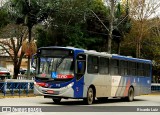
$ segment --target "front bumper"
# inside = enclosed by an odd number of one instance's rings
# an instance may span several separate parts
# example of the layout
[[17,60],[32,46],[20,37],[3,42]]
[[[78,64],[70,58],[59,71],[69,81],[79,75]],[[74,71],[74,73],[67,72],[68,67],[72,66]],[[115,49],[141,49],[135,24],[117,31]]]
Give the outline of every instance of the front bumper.
[[[74,91],[72,87],[74,85],[70,85],[70,84],[65,87],[57,88],[48,88],[42,87],[36,84],[34,84],[34,94],[37,95],[51,96],[56,97],[54,96],[58,97],[62,97],[73,98],[74,96]],[[54,93],[49,93],[52,92]]]

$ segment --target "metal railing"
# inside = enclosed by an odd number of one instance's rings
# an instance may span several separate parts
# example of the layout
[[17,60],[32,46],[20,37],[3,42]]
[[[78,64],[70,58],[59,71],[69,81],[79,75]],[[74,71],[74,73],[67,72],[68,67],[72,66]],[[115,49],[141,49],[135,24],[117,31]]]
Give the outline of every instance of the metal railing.
[[21,80],[11,79],[7,79],[3,81],[0,81],[0,96],[28,96],[30,94],[34,94],[34,80]]
[[152,83],[151,86],[151,90],[153,91],[160,92],[160,83]]

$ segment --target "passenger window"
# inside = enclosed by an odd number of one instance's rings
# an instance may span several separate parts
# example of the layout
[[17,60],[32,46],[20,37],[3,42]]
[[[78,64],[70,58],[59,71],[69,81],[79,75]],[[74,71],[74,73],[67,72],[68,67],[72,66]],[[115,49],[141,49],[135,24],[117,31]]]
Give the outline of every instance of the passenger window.
[[109,72],[109,59],[108,58],[100,57],[99,60],[99,73],[102,74],[108,74]]
[[143,63],[138,63],[137,68],[138,72],[138,76],[144,76],[144,70]]
[[123,75],[128,75],[128,62],[123,60],[121,60],[120,63],[120,71],[121,69],[120,74]]
[[93,56],[89,55],[88,58],[88,60],[87,69],[88,67],[87,72],[92,74],[97,73],[98,73],[98,57],[97,56]]
[[119,60],[113,59],[111,61],[111,66],[112,70],[111,68],[111,74],[114,75],[119,75]]
[[136,62],[131,62],[131,75],[136,76]]

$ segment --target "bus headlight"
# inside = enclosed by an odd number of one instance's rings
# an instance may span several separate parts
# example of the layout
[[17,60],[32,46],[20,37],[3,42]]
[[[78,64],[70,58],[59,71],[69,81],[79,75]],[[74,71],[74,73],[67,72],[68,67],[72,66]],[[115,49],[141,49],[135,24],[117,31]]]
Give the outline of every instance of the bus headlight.
[[71,88],[74,84],[74,82],[70,83],[70,84],[65,87],[67,88]]

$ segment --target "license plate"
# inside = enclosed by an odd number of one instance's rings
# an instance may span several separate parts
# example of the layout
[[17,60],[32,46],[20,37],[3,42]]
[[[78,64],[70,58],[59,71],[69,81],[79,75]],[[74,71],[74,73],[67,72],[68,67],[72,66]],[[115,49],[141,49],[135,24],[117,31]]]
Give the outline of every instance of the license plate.
[[47,93],[52,94],[55,92],[52,90],[47,90]]

